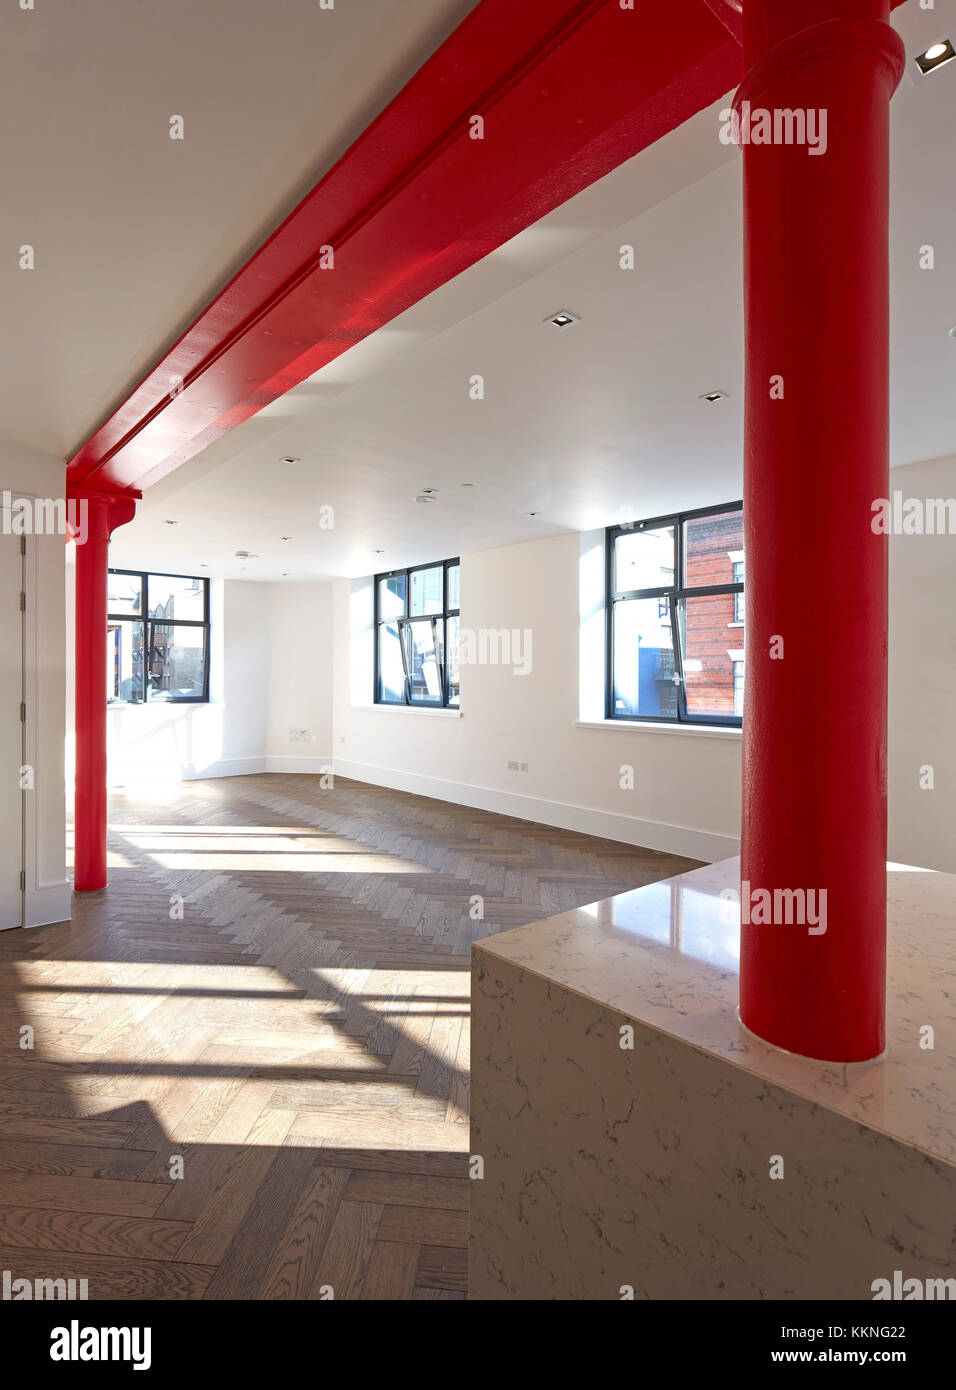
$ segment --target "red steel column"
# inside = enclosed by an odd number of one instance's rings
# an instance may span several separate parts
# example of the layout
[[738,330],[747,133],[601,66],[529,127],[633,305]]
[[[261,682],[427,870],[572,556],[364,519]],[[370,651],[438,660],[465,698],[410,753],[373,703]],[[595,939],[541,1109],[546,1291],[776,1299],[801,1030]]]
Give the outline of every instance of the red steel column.
[[108,550],[110,534],[116,526],[132,519],[136,500],[85,491],[76,494],[71,491],[71,499],[87,511],[86,526],[80,528],[76,549],[75,662],[75,716],[74,887],[76,891],[94,891],[107,885],[107,777],[106,756],[107,734],[107,686],[106,647]]
[[778,908],[772,923],[742,920],[740,1009],[743,1024],[765,1040],[806,1057],[854,1062],[876,1057],[884,1047],[886,886],[887,539],[871,531],[873,500],[888,496],[888,103],[903,71],[903,45],[888,23],[889,0],[744,0],[745,75],[734,109],[826,112],[826,149],[814,154],[806,143],[744,143],[746,354],[745,502],[747,687],[743,747],[742,890],[826,890],[825,931],[786,921]]

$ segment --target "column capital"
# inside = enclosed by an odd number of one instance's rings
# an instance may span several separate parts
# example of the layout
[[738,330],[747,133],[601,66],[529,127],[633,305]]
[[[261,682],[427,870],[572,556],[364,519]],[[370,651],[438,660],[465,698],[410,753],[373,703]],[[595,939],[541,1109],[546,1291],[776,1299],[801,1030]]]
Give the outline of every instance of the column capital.
[[[87,537],[95,540],[108,541],[113,531],[119,526],[131,521],[135,515],[136,503],[143,497],[139,490],[130,490],[122,493],[86,487],[68,482],[66,492],[67,500],[86,507],[92,515],[92,524],[86,528]],[[76,528],[71,526],[70,531],[75,533]]]
[[[905,69],[905,48],[899,35],[890,24],[880,19],[838,17],[800,29],[780,40],[756,59],[748,69],[733,99],[733,108],[738,111],[743,101],[756,102],[765,88],[793,70],[820,57],[831,57],[836,53],[868,53],[887,64],[892,82],[889,95],[895,90]],[[745,61],[750,59],[745,46]]]

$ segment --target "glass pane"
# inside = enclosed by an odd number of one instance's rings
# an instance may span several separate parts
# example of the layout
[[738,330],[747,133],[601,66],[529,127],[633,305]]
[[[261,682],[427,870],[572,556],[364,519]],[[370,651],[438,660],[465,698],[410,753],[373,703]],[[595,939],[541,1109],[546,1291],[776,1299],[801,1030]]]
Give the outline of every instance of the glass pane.
[[151,623],[148,673],[150,701],[180,698],[202,699],[204,691],[204,628],[163,623]]
[[440,565],[424,570],[414,571],[411,575],[411,589],[410,616],[419,616],[429,614],[442,614],[444,606],[444,567]]
[[460,608],[460,565],[455,565],[448,568],[448,608],[452,610]]
[[662,614],[660,601],[656,598],[618,601],[613,606],[614,637],[613,708],[615,714],[676,719],[678,714],[678,688],[673,679],[675,671],[671,622],[668,614]]
[[140,703],[143,699],[143,623],[125,622],[108,623],[106,656],[107,662],[107,703],[120,702]]
[[378,631],[379,649],[379,687],[378,698],[383,702],[405,703],[405,672],[398,624],[394,622],[380,624]]
[[108,594],[107,611],[112,614],[121,615],[140,616],[142,597],[141,593],[142,581],[138,575],[117,574],[111,571],[108,575]]
[[614,543],[614,583],[616,592],[669,587],[674,584],[675,548],[674,526],[667,526],[657,529],[619,533]]
[[149,574],[147,598],[149,608],[148,616],[153,617],[199,621],[205,621],[204,602],[204,583],[202,579],[154,574]]
[[446,626],[447,631],[446,650],[446,677],[448,693],[448,705],[458,706],[460,702],[459,630],[459,617],[448,618]]
[[684,687],[688,715],[733,716],[738,713],[738,699],[742,697],[742,669],[735,683],[735,665],[743,666],[742,656],[743,641],[739,628],[733,628],[735,594],[691,597],[681,603],[680,624],[683,653]]
[[431,620],[408,622],[405,627],[406,651],[409,674],[410,698],[411,703],[442,703],[441,653],[435,649],[435,626]]
[[386,620],[404,616],[405,608],[406,579],[404,574],[379,580],[379,620]]
[[[684,523],[684,586],[688,587],[720,585],[743,581],[743,523],[742,510],[738,508],[717,514],[691,519]],[[736,564],[740,565],[740,578],[735,573]]]

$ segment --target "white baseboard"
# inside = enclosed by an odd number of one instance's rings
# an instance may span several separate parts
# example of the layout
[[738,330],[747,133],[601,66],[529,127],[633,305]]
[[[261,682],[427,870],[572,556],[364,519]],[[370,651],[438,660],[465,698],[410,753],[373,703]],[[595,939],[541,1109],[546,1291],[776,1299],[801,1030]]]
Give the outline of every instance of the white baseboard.
[[181,769],[181,780],[186,781],[262,773],[266,771],[266,758],[262,756],[217,760],[198,769],[193,765],[187,765]]
[[329,771],[334,764],[331,755],[320,756],[312,755],[297,756],[287,755],[268,755],[265,760],[265,771],[272,773],[301,773],[319,775],[324,771]]
[[338,758],[333,758],[334,771],[339,776],[568,830],[709,862],[717,862],[740,853],[739,839],[733,836],[634,818],[622,814],[557,802],[511,792],[475,786]]

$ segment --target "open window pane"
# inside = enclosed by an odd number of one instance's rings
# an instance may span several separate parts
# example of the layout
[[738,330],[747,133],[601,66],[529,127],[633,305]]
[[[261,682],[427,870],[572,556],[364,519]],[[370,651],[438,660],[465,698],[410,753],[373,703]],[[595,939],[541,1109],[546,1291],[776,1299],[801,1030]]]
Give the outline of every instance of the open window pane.
[[379,618],[383,621],[404,616],[405,610],[406,578],[405,573],[393,576],[386,577],[379,580]]
[[108,622],[106,651],[107,669],[107,699],[109,703],[138,703],[143,701],[143,623],[135,621]]
[[447,635],[446,640],[446,665],[447,703],[451,706],[458,706],[460,702],[459,641],[459,618],[455,616],[448,618],[446,626]]
[[110,571],[108,575],[107,613],[118,616],[126,615],[133,616],[142,616],[142,580],[140,575],[123,574]]
[[621,600],[614,604],[613,625],[613,713],[619,716],[641,716],[650,718],[673,719],[678,718],[678,687],[674,680],[675,671],[671,622],[669,614],[662,615],[657,598],[632,600]]
[[409,675],[409,698],[412,703],[442,703],[441,654],[436,645],[436,625],[429,619],[408,622],[405,626],[406,653]]
[[201,622],[205,620],[205,584],[202,579],[158,574],[149,574],[148,579],[148,601],[150,617],[176,619]]
[[150,700],[203,699],[205,692],[205,627],[163,623],[150,623],[148,674]]
[[378,631],[379,647],[379,700],[386,703],[405,703],[405,669],[402,652],[401,638],[398,623],[393,621],[381,624]]
[[411,586],[411,593],[409,613],[413,617],[433,614],[440,615],[444,609],[444,565],[438,565],[425,570],[413,571],[410,576]]
[[728,625],[734,621],[734,593],[687,598],[680,603],[680,622],[683,656],[684,688],[688,716],[734,717],[740,715],[739,701],[742,697],[742,666],[739,630],[728,633]]
[[[690,518],[683,523],[684,557],[684,587],[723,585],[742,582],[743,543],[743,520],[741,508],[710,515]],[[736,564],[740,565],[739,577],[735,570]]]
[[674,584],[675,550],[674,526],[669,525],[660,528],[622,532],[616,536],[614,555],[614,586],[616,592],[622,592],[669,587]]

